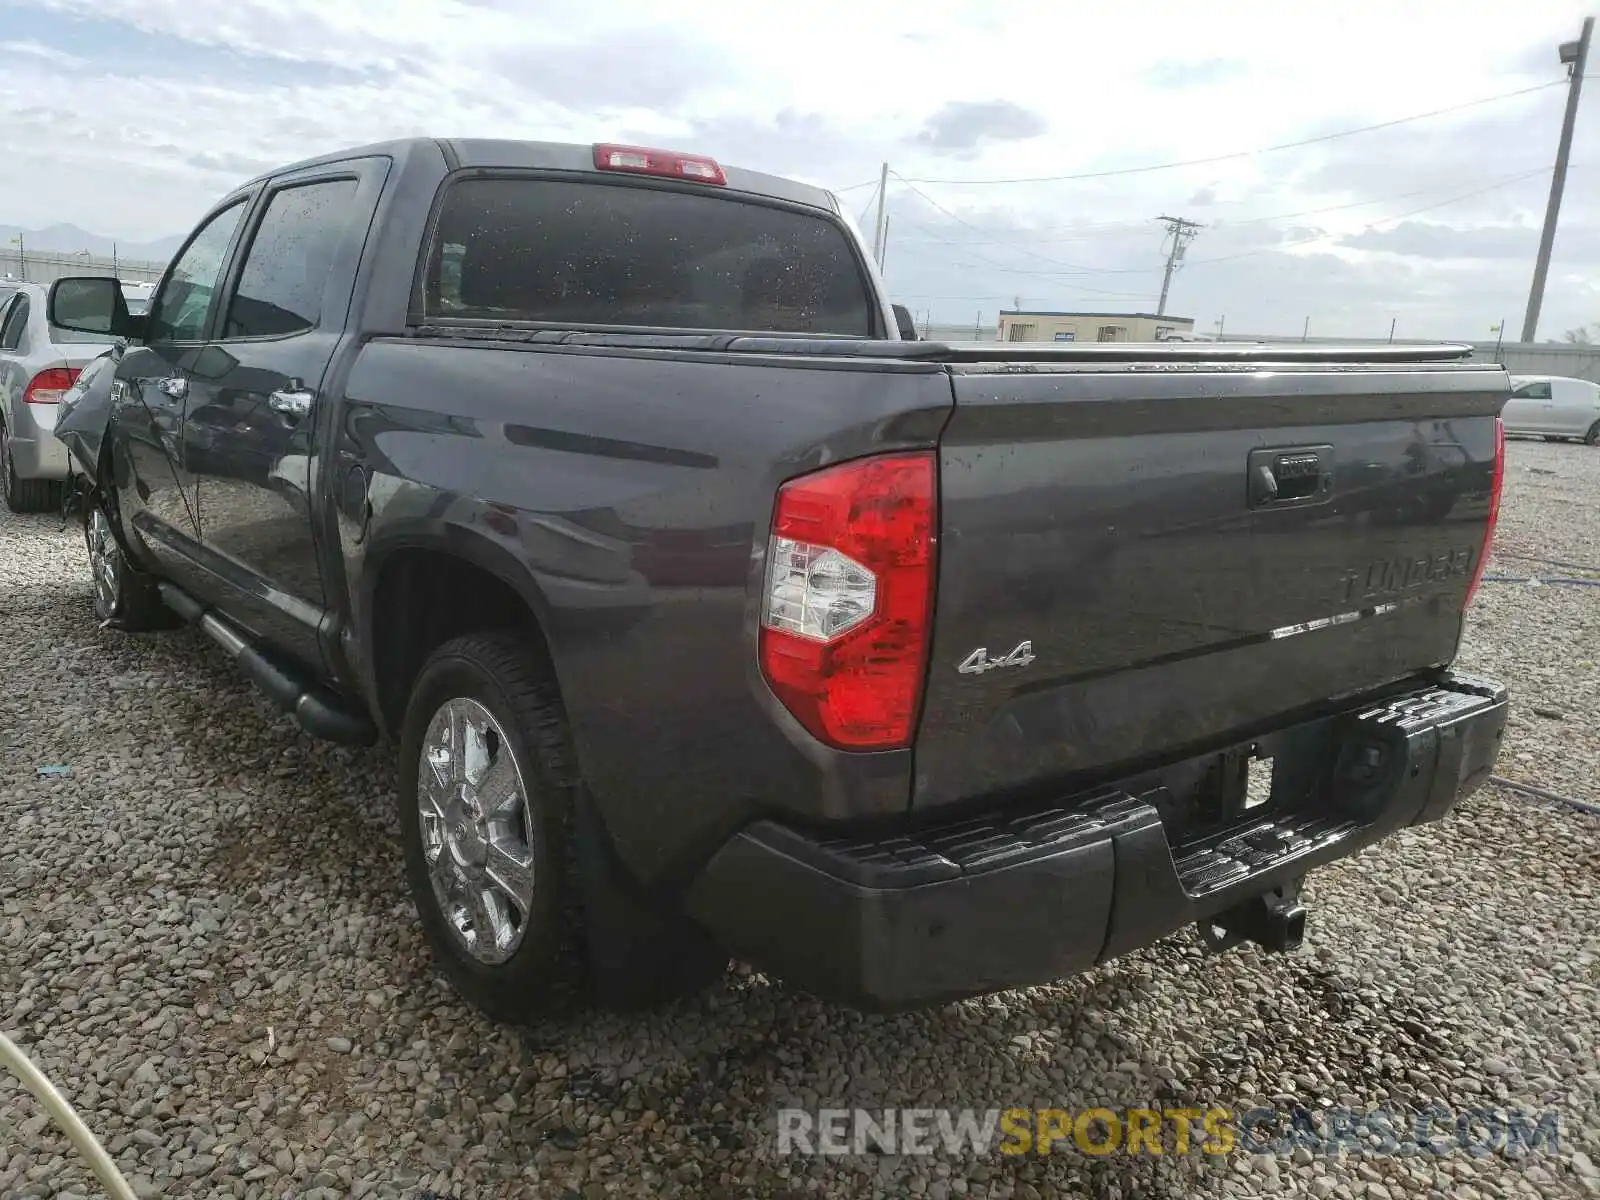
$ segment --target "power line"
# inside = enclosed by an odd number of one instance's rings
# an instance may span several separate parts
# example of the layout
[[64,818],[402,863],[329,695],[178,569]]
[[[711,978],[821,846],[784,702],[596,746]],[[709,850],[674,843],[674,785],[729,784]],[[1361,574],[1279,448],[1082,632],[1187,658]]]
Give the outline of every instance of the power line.
[[864,226],[867,214],[871,207],[877,196],[877,181],[873,181],[874,189],[863,206],[857,218],[857,223],[858,227]]
[[[1551,169],[1546,166],[1433,204],[1375,220],[1356,232],[1354,236],[1372,231],[1385,224],[1402,220],[1480,196],[1518,182],[1548,173]],[[1227,255],[1191,261],[1189,265],[1200,265],[1231,261],[1258,254],[1271,253],[1324,241],[1339,235],[1323,233],[1311,237]]]
[[898,177],[908,185],[916,183],[977,186],[1079,181],[1137,174],[1216,163],[1307,146],[1394,127],[1453,113],[1566,85],[1568,80],[1561,79],[1388,121],[1255,149],[1150,165],[1062,175],[987,179],[913,178]]
[[[1009,266],[987,258],[990,265],[1015,273],[1054,278],[1064,274],[1153,274],[1162,268],[1134,268],[1088,267],[1043,255],[1022,243],[995,238],[991,235],[987,244],[1013,247],[1036,259],[1065,269],[1056,271],[1041,271]],[[1486,186],[1402,214],[1380,218],[1357,232],[1365,232],[1389,221],[1398,220],[1476,197],[1548,172],[1550,167],[1539,168],[1502,177],[1492,177]],[[1381,199],[1269,217],[1249,218],[1223,224],[1219,228],[1260,223],[1347,209],[1422,194],[1435,194],[1439,189],[1422,189]],[[1191,261],[1195,263],[1215,263],[1325,241],[1332,235],[1320,233],[1314,236],[1276,245]],[[980,234],[986,231],[940,204],[918,187],[891,170],[892,175],[932,207],[955,222]],[[926,234],[968,254],[976,256],[970,244],[944,239],[924,227],[917,226]],[[1128,228],[1145,227],[1144,222],[1126,224]]]
[[[950,219],[965,227],[981,234],[985,231],[948,209],[930,197],[913,183],[891,170],[892,175],[926,203]],[[1104,273],[1134,273],[1126,269],[1106,269],[1089,267],[1060,260],[1029,250],[1031,256],[1065,269],[1067,273],[1097,274]]]
[[[1212,225],[1218,229],[1274,222],[1338,212],[1401,199],[1452,192],[1481,183],[1515,182],[1527,177],[1527,172],[1493,176],[1480,176],[1446,185],[1423,188],[1306,210],[1235,218],[1217,218]],[[1148,220],[1097,222],[1079,224],[1061,223],[1016,230],[1017,235],[1030,238],[1037,233],[1054,229],[1076,229],[1078,233],[1069,237],[1035,239],[1042,242],[1077,240],[1095,235],[1095,231],[1114,230],[1140,230],[1148,228]],[[979,241],[968,242],[951,240],[946,243],[957,246],[1005,244],[1005,239],[991,235]],[[1569,168],[1574,171],[1588,169],[1579,164]]]
[[[1043,271],[1013,266],[974,252],[956,243],[952,243],[913,221],[908,221],[902,216],[902,221],[922,231],[935,241],[950,245],[969,257],[975,258],[982,264],[1009,274],[1057,279],[1064,274],[1075,274],[1084,272]],[[1119,298],[1140,297],[1147,296],[1148,292],[1128,292],[1110,291],[1074,284],[1065,284],[1068,289],[1084,293]],[[950,261],[948,265],[960,267],[975,267],[973,263],[968,262]]]
[[1450,185],[1426,188],[1328,207],[1295,212],[1243,218],[1216,222],[1218,228],[1273,222],[1342,211],[1377,203],[1445,192],[1453,192],[1462,187],[1473,186],[1481,182],[1493,187],[1518,181],[1543,172],[1549,168],[1541,167],[1528,171],[1492,177],[1479,177],[1473,180],[1463,180]]
[[[1121,292],[1060,283],[1060,275],[1082,273],[1047,271],[1011,266],[974,252],[965,244],[953,242],[912,221],[905,222],[936,240],[950,246],[994,269],[1009,274],[1057,280],[1057,286],[1085,294],[1116,298],[1138,298],[1146,296],[1147,292]],[[1546,173],[1550,168],[1538,169],[1499,179],[1486,186],[1428,205],[1376,220],[1356,231],[1355,236],[1374,230],[1383,225],[1459,203]],[[1187,266],[1228,262],[1263,254],[1275,253],[1329,240],[1339,234],[1320,233],[1314,236],[1214,257],[1187,261]],[[1106,274],[1153,273],[1161,268],[1107,268],[1100,272]],[[982,296],[914,297],[953,300],[990,299],[1002,293]],[[971,262],[951,262],[953,266],[974,267]]]

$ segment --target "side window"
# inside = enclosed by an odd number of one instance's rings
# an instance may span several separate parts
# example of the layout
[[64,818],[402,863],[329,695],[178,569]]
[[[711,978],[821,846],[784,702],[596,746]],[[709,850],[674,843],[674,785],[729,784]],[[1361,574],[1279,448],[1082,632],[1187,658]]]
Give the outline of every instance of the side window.
[[1528,399],[1550,399],[1552,395],[1551,386],[1548,382],[1537,382],[1527,384],[1513,392],[1513,396]]
[[195,341],[204,338],[206,320],[212,297],[220,281],[229,246],[245,209],[245,201],[240,200],[212,217],[184,250],[151,305],[147,341]]
[[252,240],[235,293],[230,302],[222,336],[226,338],[286,336],[314,328],[319,322],[324,294],[339,245],[347,230],[358,185],[352,178],[286,187],[273,195]]
[[29,316],[29,298],[25,295],[17,295],[7,312],[2,326],[0,324],[0,350],[15,351],[20,347]]

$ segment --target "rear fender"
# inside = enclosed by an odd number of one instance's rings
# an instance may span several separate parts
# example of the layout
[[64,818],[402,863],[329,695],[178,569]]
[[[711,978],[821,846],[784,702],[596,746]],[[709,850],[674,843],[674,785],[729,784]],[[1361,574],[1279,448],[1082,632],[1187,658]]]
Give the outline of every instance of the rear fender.
[[556,680],[559,688],[562,674],[551,634],[548,602],[536,580],[512,550],[482,520],[489,505],[463,498],[452,502],[452,507],[465,506],[471,511],[458,518],[425,520],[387,528],[374,536],[363,559],[356,596],[357,612],[353,614],[360,636],[355,660],[356,674],[368,704],[390,737],[399,733],[384,718],[374,653],[379,585],[396,554],[412,549],[438,552],[482,570],[504,583],[519,597],[542,635],[556,665]]

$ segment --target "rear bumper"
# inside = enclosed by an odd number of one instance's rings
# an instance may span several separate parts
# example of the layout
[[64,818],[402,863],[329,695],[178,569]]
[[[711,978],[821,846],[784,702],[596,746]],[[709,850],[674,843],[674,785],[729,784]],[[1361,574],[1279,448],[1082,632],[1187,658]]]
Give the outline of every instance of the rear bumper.
[[10,452],[15,471],[19,477],[26,479],[65,479],[69,472],[69,455],[65,445],[54,436],[53,430],[57,406],[53,405],[18,405],[19,412],[14,414],[15,428],[11,431]]
[[1062,978],[1138,948],[1371,844],[1402,827],[1439,819],[1492,773],[1508,713],[1507,690],[1493,682],[1452,675],[1437,686],[1318,722],[1316,782],[1297,795],[1252,811],[1228,829],[1174,847],[1161,820],[1159,791],[1113,786],[1066,798],[1048,809],[996,815],[887,836],[821,839],[775,822],[762,820],[742,830],[716,853],[688,891],[688,910],[734,953],[830,998],[872,1009],[897,1010]]

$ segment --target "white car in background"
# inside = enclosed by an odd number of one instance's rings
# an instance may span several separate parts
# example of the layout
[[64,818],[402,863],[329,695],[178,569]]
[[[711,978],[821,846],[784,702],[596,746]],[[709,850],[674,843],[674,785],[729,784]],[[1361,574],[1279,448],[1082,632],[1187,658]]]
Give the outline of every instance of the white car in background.
[[53,435],[58,404],[86,365],[107,351],[115,340],[109,335],[76,333],[50,325],[45,317],[49,286],[27,282],[15,284],[12,293],[0,298],[0,489],[6,506],[15,512],[40,512],[60,505],[62,497],[61,482],[69,476],[69,458],[65,446]]
[[1505,433],[1542,436],[1549,440],[1578,438],[1590,445],[1600,444],[1600,385],[1581,379],[1550,376],[1513,376],[1512,393],[1502,412]]
[[121,287],[130,315],[142,315],[147,311],[153,295],[155,284],[148,282],[137,282],[123,281]]

